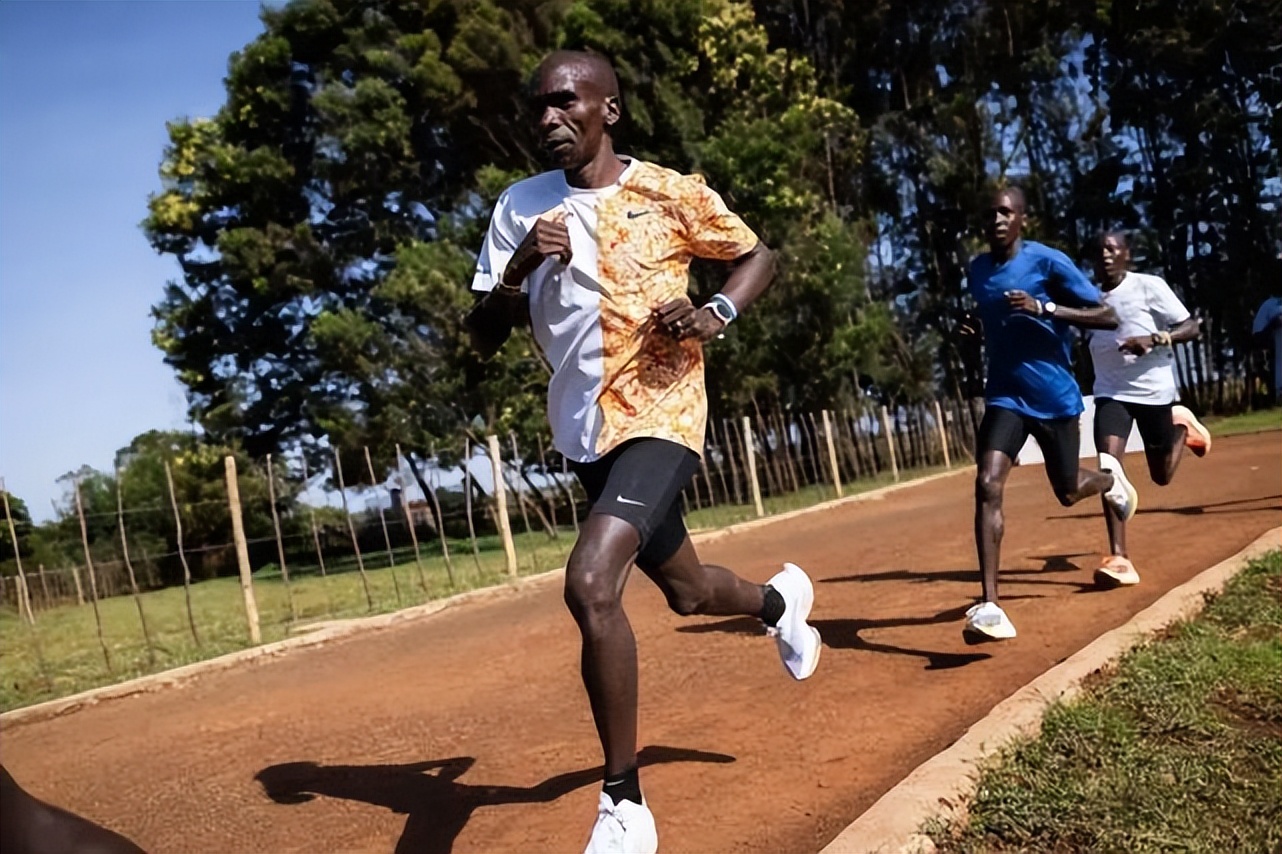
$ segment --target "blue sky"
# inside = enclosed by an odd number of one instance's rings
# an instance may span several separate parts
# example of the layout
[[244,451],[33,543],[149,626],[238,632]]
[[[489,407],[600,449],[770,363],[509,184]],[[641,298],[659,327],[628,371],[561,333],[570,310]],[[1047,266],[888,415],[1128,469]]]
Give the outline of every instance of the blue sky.
[[84,464],[108,470],[116,451],[144,430],[186,426],[184,392],[150,341],[150,306],[160,298],[164,282],[179,275],[176,263],[153,253],[138,225],[146,213],[146,196],[159,188],[157,169],[166,140],[165,121],[178,117],[212,115],[221,104],[228,57],[260,33],[257,0],[153,0],[149,2],[6,2],[0,3],[0,471],[10,492],[25,500],[37,521],[53,515],[49,499],[63,496],[57,477]]

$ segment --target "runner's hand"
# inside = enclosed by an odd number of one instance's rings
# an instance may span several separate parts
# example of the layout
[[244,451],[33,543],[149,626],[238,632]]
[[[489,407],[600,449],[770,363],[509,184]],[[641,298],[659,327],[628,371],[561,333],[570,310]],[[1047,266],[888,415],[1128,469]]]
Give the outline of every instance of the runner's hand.
[[548,258],[557,256],[562,264],[569,264],[572,254],[569,233],[562,213],[538,219],[515,251],[504,274],[504,282],[516,286]]
[[656,318],[661,327],[677,340],[694,339],[704,344],[721,334],[724,329],[724,324],[712,311],[706,308],[696,309],[688,299],[680,298],[664,304],[656,310]]
[[1121,352],[1137,356],[1144,356],[1153,349],[1153,338],[1149,335],[1141,336],[1130,337],[1120,342],[1119,349]]
[[1021,290],[1012,290],[1005,293],[1011,311],[1024,312],[1039,317],[1043,312],[1043,307],[1040,301]]

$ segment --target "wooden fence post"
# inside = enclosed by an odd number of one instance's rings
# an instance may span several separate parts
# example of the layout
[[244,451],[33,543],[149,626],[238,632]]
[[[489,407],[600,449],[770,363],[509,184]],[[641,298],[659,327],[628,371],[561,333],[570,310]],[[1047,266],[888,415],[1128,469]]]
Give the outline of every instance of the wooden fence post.
[[891,424],[886,406],[881,405],[881,415],[884,433],[886,437],[893,478],[895,482],[899,482],[900,478],[895,447],[895,436],[891,429]]
[[345,491],[345,484],[339,451],[334,446],[333,454],[341,501],[356,559],[359,573],[367,601],[368,610],[372,611],[374,606],[362,555],[360,550],[358,538],[356,534]]
[[[402,604],[402,599],[397,575],[395,571],[395,556],[390,541],[390,537],[383,508],[379,503],[378,510],[382,532],[384,536],[389,565],[389,571],[392,577],[396,599],[398,606]],[[363,451],[371,481],[371,487],[376,490],[378,485],[370,454],[367,446],[363,446]]]
[[748,416],[742,416],[742,438],[749,479],[756,514],[759,518],[765,515],[758,479],[751,422]]
[[49,610],[52,606],[52,601],[47,581],[45,566],[39,563],[38,570],[43,598],[44,610]]
[[[16,533],[16,529],[12,517],[8,500],[8,494],[4,487],[3,481],[0,479],[0,496],[3,500],[3,505],[6,521],[15,555],[18,577],[20,582],[19,593],[19,615],[30,624],[34,624],[34,616],[31,609],[25,574],[21,560],[19,544]],[[25,616],[23,616],[23,607],[25,603]]]
[[463,483],[465,498],[465,507],[472,553],[477,572],[478,580],[482,578],[483,572],[479,557],[479,549],[476,536],[472,508],[472,479],[470,471],[471,448],[469,439],[465,437],[464,446],[463,469]]
[[734,503],[739,504],[744,503],[740,483],[740,477],[737,464],[735,460],[733,445],[731,437],[731,431],[726,419],[722,419],[722,426],[724,441],[723,446],[727,457],[730,463],[734,493]]
[[266,457],[270,505],[278,553],[279,564],[286,593],[291,620],[295,622],[299,619],[289,577],[283,545],[283,541],[276,501],[276,495],[274,485],[274,470],[272,462],[272,456],[270,452]]
[[835,441],[833,435],[829,411],[825,408],[821,412],[829,463],[831,470],[837,498],[843,497],[844,493],[838,462]]
[[252,583],[252,575],[243,525],[243,520],[238,485],[237,469],[234,456],[228,454],[225,458],[225,469],[228,500],[242,593],[251,643],[255,645],[261,644],[261,635],[258,611]]
[[570,482],[566,485],[566,489],[569,500],[572,518],[572,522],[577,536],[580,531],[579,520],[577,510],[577,499],[574,493],[574,481],[569,478],[568,460],[562,455],[562,473]]
[[[412,543],[417,571],[423,593],[428,596],[428,590],[422,562],[420,548],[412,513],[410,509],[406,485],[402,480],[401,497],[401,502]],[[401,476],[399,471],[402,459],[402,451],[398,442],[395,449],[399,481]],[[451,589],[454,586],[452,568],[448,569]],[[442,543],[444,538],[442,533]]]
[[947,432],[940,404],[938,399],[934,399],[933,405],[937,429],[944,458],[944,463],[946,468],[951,468],[951,464],[950,455],[947,438]]
[[[82,583],[78,568],[72,564],[71,571],[76,593],[77,606],[82,606],[85,602]],[[52,508],[54,513],[53,519],[59,519],[61,514],[55,501],[50,499]]]
[[506,493],[506,487],[502,471],[502,463],[497,435],[490,434],[486,438],[494,482],[494,494],[496,505],[496,519],[505,554],[507,574],[514,579],[518,573],[518,564],[508,516]]
[[86,524],[80,490],[80,483],[78,479],[74,483],[75,502],[79,519],[83,549],[91,585],[91,596],[98,637],[108,672],[114,673],[108,648],[104,639],[100,612],[98,606],[98,596],[96,576],[88,541]]
[[116,469],[117,510],[118,524],[122,550],[122,557],[127,571],[132,593],[138,613],[145,643],[147,647],[149,664],[154,667],[155,663],[155,653],[145,616],[138,586],[129,553],[125,525],[123,516],[122,479],[122,470]]
[[199,648],[201,644],[194,619],[190,593],[191,575],[184,548],[183,531],[170,465],[166,459],[164,466],[167,480],[167,484],[176,526],[176,545],[183,571],[185,601],[190,630],[195,644]]

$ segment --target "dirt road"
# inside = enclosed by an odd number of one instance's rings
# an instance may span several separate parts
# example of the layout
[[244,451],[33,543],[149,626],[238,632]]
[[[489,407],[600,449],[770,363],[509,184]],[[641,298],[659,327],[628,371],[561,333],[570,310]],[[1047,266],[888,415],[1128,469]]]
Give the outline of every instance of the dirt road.
[[[999,647],[967,647],[960,636],[962,614],[979,591],[972,539],[972,479],[965,473],[870,501],[822,511],[709,543],[704,556],[764,582],[784,559],[799,562],[817,579],[815,619],[827,647],[817,675],[805,684],[786,679],[771,642],[753,620],[678,619],[638,572],[626,596],[641,656],[642,779],[667,852],[804,852],[816,850],[892,785],[1024,683],[1208,566],[1233,553],[1282,519],[1282,433],[1218,439],[1211,457],[1186,460],[1173,486],[1160,490],[1144,479],[1142,458],[1128,458],[1143,500],[1129,537],[1143,584],[1124,591],[1096,592],[1090,575],[1106,540],[1097,502],[1059,508],[1039,469],[1017,468],[1008,489],[1003,595],[1020,638]],[[564,610],[558,583],[552,579],[514,597],[453,609],[418,621],[202,678],[185,687],[102,704],[61,718],[5,728],[0,745],[3,762],[33,793],[119,829],[152,852],[403,852],[580,851],[594,815],[600,756],[577,672],[577,632]]]

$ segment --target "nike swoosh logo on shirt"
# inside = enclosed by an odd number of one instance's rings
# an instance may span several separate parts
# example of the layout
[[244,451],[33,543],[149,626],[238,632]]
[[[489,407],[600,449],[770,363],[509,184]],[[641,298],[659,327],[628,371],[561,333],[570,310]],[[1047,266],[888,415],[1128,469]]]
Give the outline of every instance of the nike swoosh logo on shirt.
[[621,495],[616,495],[616,501],[620,503],[636,506],[645,507],[646,505],[642,502],[626,498]]
[[631,219],[635,219],[648,214],[652,214],[654,211],[646,210],[642,210],[638,211],[627,211],[627,218]]

